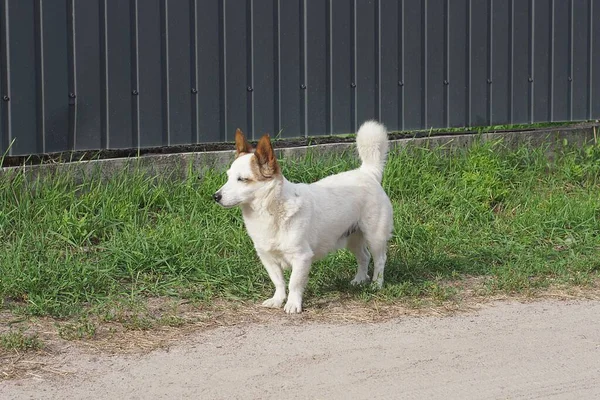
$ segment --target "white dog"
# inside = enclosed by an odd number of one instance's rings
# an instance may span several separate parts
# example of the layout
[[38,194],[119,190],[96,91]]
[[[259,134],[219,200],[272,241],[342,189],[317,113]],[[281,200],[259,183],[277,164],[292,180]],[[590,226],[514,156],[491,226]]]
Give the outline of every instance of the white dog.
[[213,196],[214,200],[224,207],[241,206],[244,222],[258,254],[275,286],[275,292],[272,298],[264,301],[263,306],[277,308],[287,299],[283,268],[292,268],[289,286],[289,294],[284,310],[288,313],[298,313],[302,311],[302,298],[308,279],[311,263],[340,248],[346,247],[357,257],[358,269],[352,283],[359,284],[368,281],[368,267],[371,253],[374,259],[373,281],[378,287],[382,286],[386,258],[387,242],[390,238],[393,224],[391,202],[380,184],[388,150],[387,128],[374,121],[367,121],[358,130],[356,142],[362,165],[357,169],[330,176],[311,184],[295,184],[288,181],[282,174],[268,135],[262,137],[254,150],[238,128],[236,132],[236,158],[227,173],[229,179]]

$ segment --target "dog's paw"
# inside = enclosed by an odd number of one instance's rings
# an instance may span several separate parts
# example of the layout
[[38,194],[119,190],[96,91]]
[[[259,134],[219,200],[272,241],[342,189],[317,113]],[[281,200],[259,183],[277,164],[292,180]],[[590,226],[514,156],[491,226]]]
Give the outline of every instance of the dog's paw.
[[301,300],[297,300],[289,298],[287,302],[284,307],[284,311],[289,314],[301,313],[302,311],[302,307]]
[[280,308],[282,305],[285,298],[279,298],[274,296],[275,297],[265,300],[262,304],[263,307],[272,308]]
[[370,278],[369,277],[368,275],[364,276],[356,276],[350,283],[355,286],[364,284],[364,283],[368,282]]
[[372,282],[371,285],[374,289],[378,290],[382,289],[383,285],[383,279],[377,279]]

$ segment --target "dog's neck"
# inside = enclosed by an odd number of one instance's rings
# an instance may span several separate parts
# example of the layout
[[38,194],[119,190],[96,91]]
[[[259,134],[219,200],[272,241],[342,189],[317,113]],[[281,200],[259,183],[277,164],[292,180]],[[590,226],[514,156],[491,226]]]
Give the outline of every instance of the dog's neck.
[[242,211],[244,218],[254,218],[258,217],[263,218],[272,218],[277,221],[279,215],[283,212],[284,194],[284,186],[286,182],[285,178],[279,177],[273,180],[270,184],[261,189],[256,199],[250,203],[242,205]]

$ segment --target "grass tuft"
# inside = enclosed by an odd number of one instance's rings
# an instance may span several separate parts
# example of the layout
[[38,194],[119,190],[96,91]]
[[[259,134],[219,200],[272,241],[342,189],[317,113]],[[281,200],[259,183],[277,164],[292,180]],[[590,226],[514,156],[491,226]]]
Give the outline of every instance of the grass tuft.
[[39,338],[37,334],[28,334],[20,330],[18,331],[11,331],[0,334],[0,348],[6,351],[13,352],[22,352],[39,350],[43,348],[43,342]]

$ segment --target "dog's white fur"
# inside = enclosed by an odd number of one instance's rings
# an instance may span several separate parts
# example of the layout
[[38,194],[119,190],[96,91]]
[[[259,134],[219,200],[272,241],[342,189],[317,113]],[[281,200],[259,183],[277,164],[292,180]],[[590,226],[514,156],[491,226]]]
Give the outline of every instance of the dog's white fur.
[[[368,267],[371,253],[374,259],[373,282],[380,288],[383,283],[387,244],[393,227],[392,206],[380,183],[388,151],[387,129],[376,121],[367,121],[358,130],[356,142],[362,165],[357,169],[330,176],[311,184],[297,184],[289,182],[280,174],[268,135],[262,138],[254,152],[242,136],[237,138],[238,156],[227,172],[228,181],[213,197],[224,207],[241,206],[245,225],[257,252],[275,286],[275,294],[262,304],[267,307],[281,307],[286,297],[286,292],[283,268],[292,268],[289,286],[289,294],[284,309],[287,313],[299,313],[302,309],[302,299],[312,262],[322,258],[332,251],[346,247],[357,257],[358,269],[352,283],[359,284],[368,281]],[[263,167],[273,175],[257,176],[256,171],[262,171]],[[266,160],[273,158],[268,166]]]

